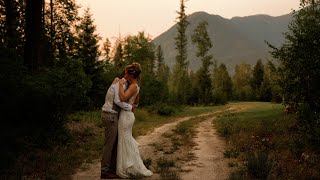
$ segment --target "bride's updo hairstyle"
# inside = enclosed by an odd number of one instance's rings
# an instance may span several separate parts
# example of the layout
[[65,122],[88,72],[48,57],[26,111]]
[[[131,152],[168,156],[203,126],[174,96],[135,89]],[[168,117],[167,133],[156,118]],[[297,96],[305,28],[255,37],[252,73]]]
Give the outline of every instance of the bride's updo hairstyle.
[[129,75],[130,75],[134,78],[137,79],[139,79],[139,76],[141,72],[141,65],[138,63],[132,63],[132,64],[127,66],[126,69]]

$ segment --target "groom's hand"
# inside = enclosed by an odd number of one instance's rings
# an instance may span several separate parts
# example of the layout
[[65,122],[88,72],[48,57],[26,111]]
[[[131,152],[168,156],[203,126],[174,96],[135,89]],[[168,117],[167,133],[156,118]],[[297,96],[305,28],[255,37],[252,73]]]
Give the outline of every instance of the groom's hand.
[[119,82],[119,78],[117,77],[113,80],[112,84],[117,84],[115,83]]
[[119,79],[119,84],[122,85],[125,83],[126,83],[127,80],[123,78],[120,80]]

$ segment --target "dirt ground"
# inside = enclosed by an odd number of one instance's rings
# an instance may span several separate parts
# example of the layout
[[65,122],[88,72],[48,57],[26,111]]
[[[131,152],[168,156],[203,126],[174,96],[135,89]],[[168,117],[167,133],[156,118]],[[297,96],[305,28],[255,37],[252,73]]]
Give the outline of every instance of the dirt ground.
[[[161,179],[160,175],[157,170],[156,163],[159,158],[166,157],[176,162],[178,177],[184,180],[205,179],[203,180],[216,179],[227,179],[232,169],[227,164],[232,160],[224,158],[223,152],[226,150],[226,144],[224,139],[219,136],[212,123],[212,122],[217,116],[217,112],[199,115],[206,119],[200,123],[196,128],[196,135],[194,139],[195,144],[189,147],[184,147],[172,152],[170,148],[172,149],[172,145],[169,141],[168,138],[178,123],[188,120],[194,117],[186,117],[178,119],[174,122],[166,124],[158,128],[144,136],[141,136],[136,139],[139,144],[140,153],[143,159],[148,159],[152,161],[151,165],[148,167],[154,174],[153,176],[145,179]],[[84,168],[79,169],[71,178],[75,180],[96,180],[100,179],[100,160],[96,160],[91,164],[83,165]],[[248,107],[231,106],[228,110],[235,111],[240,111]]]
[[226,145],[224,139],[220,138],[215,129],[213,128],[212,121],[215,117],[209,118],[201,123],[197,129],[198,132],[195,141],[197,144],[193,149],[194,153],[197,158],[187,163],[184,167],[185,169],[189,169],[190,171],[186,173],[181,174],[181,179],[186,180],[194,180],[198,179],[207,180],[211,179],[212,180],[217,179],[221,180],[223,179],[227,179],[231,170],[228,166],[230,159],[224,158],[223,152],[225,151]]

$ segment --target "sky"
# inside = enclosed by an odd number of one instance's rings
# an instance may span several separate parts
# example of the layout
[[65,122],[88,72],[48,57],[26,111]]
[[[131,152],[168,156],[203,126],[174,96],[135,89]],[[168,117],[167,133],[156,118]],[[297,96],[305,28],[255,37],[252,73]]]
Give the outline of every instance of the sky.
[[[81,5],[80,14],[81,15],[84,9],[89,7],[96,26],[98,34],[105,40],[105,38],[109,38],[109,40],[114,41],[121,34],[122,38],[128,35],[137,35],[138,32],[143,31],[153,39],[173,26],[176,22],[177,12],[180,8],[180,0],[76,0],[77,4]],[[186,8],[185,9],[186,14],[189,15],[195,12],[202,11],[212,14],[218,15],[229,19],[237,16],[241,17],[259,14],[266,14],[272,16],[278,16],[290,13],[293,10],[298,10],[300,2],[299,0],[187,0],[185,3]]]

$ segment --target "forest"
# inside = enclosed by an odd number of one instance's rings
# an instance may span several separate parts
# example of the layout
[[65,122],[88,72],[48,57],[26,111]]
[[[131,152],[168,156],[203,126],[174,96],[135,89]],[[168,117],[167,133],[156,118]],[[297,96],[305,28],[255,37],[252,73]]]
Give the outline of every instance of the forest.
[[311,149],[319,150],[320,142],[320,78],[320,13],[320,0],[302,0],[300,10],[293,13],[293,19],[289,26],[289,32],[284,34],[286,41],[281,47],[276,47],[266,41],[270,48],[270,53],[275,60],[265,63],[259,58],[254,66],[244,63],[236,65],[235,71],[231,77],[224,63],[218,63],[213,54],[208,54],[208,50],[215,47],[207,34],[207,21],[200,22],[192,35],[192,43],[197,46],[194,50],[199,61],[203,65],[195,72],[191,71],[186,60],[187,54],[186,46],[187,40],[185,32],[188,27],[187,17],[183,0],[177,15],[177,33],[175,38],[177,55],[174,67],[170,69],[164,62],[161,46],[155,46],[147,32],[141,32],[123,37],[119,36],[112,45],[109,38],[102,39],[98,33],[89,8],[80,17],[79,6],[75,0],[38,1],[26,0],[0,0],[0,78],[1,90],[0,97],[1,121],[0,132],[1,160],[0,171],[1,175],[10,174],[10,170],[17,165],[16,160],[22,155],[35,149],[49,149],[66,144],[70,141],[70,135],[65,125],[68,121],[67,115],[75,112],[84,111],[100,110],[104,102],[106,90],[115,77],[119,75],[126,66],[134,62],[140,63],[142,67],[140,102],[139,107],[147,109],[160,115],[168,116],[187,106],[212,106],[225,104],[236,101],[257,101],[282,103],[286,106],[286,110],[297,120],[297,130],[305,141],[303,145],[309,144]]

